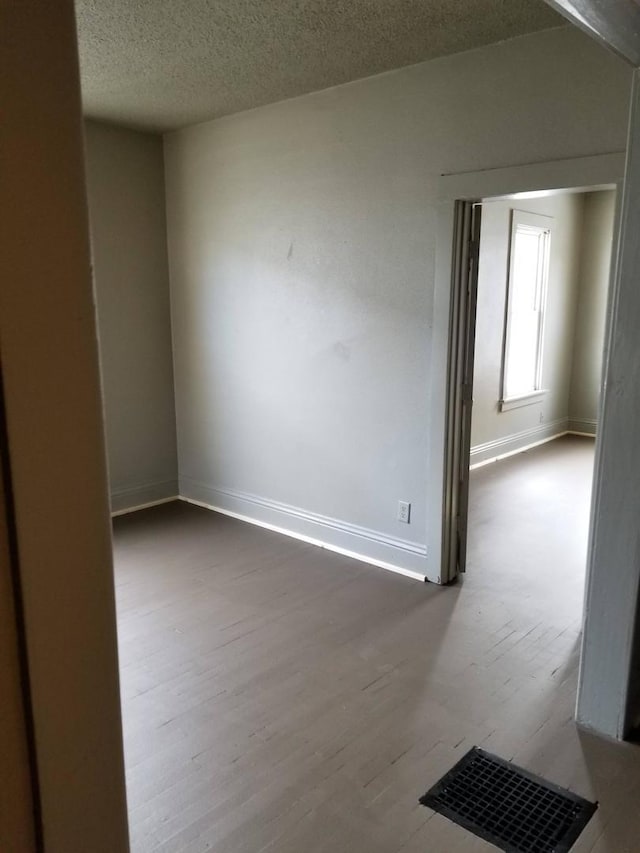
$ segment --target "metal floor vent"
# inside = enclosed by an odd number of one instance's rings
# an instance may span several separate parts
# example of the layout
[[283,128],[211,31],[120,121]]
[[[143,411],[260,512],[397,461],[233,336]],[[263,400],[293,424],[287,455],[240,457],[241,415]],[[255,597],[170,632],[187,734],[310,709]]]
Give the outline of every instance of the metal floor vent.
[[474,747],[432,788],[420,799],[420,803],[431,808],[507,853],[567,853],[584,828],[598,806],[582,798],[481,749]]

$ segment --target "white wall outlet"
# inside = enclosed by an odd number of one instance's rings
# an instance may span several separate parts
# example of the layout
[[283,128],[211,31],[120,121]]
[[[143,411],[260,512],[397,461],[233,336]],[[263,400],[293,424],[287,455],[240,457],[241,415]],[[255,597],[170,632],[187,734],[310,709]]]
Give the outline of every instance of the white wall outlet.
[[398,521],[409,524],[410,520],[411,504],[408,502],[402,501],[398,501],[397,518]]

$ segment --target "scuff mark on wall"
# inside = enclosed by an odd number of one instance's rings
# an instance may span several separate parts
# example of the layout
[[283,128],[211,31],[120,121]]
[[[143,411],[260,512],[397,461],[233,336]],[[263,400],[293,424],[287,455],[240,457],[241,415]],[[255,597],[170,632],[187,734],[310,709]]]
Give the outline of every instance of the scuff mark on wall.
[[344,361],[349,361],[351,357],[351,347],[343,342],[339,341],[333,345],[333,350],[336,356]]

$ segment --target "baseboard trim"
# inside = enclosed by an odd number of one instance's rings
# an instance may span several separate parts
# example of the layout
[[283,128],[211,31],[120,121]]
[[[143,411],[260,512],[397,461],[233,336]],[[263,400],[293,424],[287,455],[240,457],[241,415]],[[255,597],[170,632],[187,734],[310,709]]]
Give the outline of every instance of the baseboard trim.
[[427,549],[424,545],[395,537],[257,496],[226,489],[213,488],[188,478],[180,478],[180,500],[267,529],[392,572],[423,582],[428,580],[426,566]]
[[178,499],[178,480],[167,480],[149,483],[139,484],[130,487],[111,489],[111,515],[115,516],[132,512],[162,503]]
[[470,453],[470,471],[483,466],[526,451],[561,437],[569,432],[568,425],[568,419],[563,418],[521,432],[472,447]]
[[597,420],[593,419],[579,418],[581,419],[570,418],[568,422],[568,431],[572,434],[595,437],[597,430]]
[[174,502],[180,500],[180,496],[176,494],[172,496],[156,500],[110,512],[112,518],[125,515],[160,505]]

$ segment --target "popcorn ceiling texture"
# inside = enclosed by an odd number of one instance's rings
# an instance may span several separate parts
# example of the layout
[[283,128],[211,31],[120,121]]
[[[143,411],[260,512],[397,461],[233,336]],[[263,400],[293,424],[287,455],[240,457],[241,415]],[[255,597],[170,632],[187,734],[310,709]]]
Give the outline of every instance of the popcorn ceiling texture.
[[565,23],[541,0],[77,0],[76,4],[84,109],[87,116],[151,131],[167,131],[332,86],[440,56],[459,52]]

